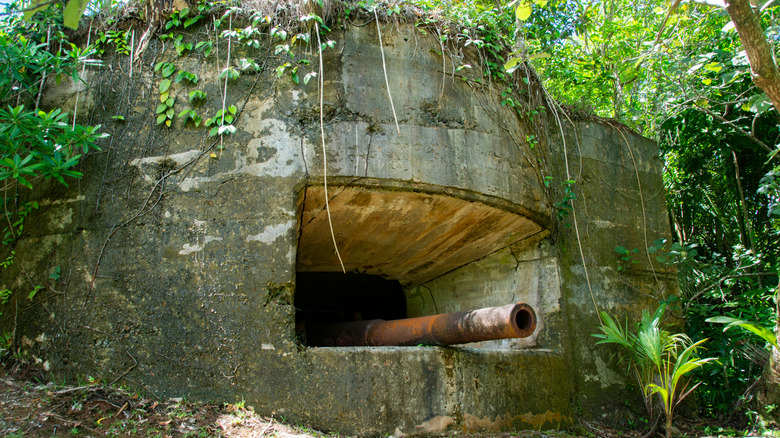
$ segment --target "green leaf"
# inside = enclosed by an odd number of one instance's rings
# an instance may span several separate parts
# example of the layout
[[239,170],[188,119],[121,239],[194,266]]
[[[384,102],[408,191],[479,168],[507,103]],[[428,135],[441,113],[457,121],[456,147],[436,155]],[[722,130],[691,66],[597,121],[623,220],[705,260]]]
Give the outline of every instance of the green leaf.
[[308,14],[308,15],[300,17],[300,21],[305,22],[310,20],[314,20],[318,22],[319,24],[323,24],[323,22],[322,18],[315,14]]
[[666,389],[653,383],[649,383],[647,387],[648,390],[651,395],[654,394],[658,393],[661,397],[665,404],[668,401],[669,397],[669,391]]
[[240,76],[240,72],[236,69],[234,67],[230,66],[222,70],[219,77],[221,79],[226,77],[233,80],[238,78]]
[[536,53],[529,56],[529,60],[539,59],[543,59],[550,58],[552,55],[550,53],[546,52],[538,52],[540,53]]
[[625,247],[621,246],[618,246],[614,249],[617,253],[622,254],[628,254],[629,252]]
[[171,81],[168,79],[163,79],[165,80],[161,81],[159,88],[160,93],[164,93],[167,92],[171,85]]
[[168,117],[164,114],[159,114],[157,117],[156,122],[158,125],[163,123],[167,118]]
[[225,134],[225,133],[230,134],[234,133],[236,129],[235,126],[231,125],[223,125],[218,128],[218,132],[220,135]]
[[28,294],[28,298],[32,301],[39,290],[43,289],[43,286],[38,286],[35,286],[33,290]]
[[508,73],[512,73],[517,67],[521,61],[521,57],[511,57],[504,65],[504,70],[508,72]]
[[75,30],[77,29],[82,16],[89,3],[89,0],[70,0],[63,13],[63,23],[65,26]]
[[705,321],[711,323],[722,323],[728,325],[724,328],[724,332],[735,326],[737,326],[752,332],[766,341],[776,348],[779,348],[776,334],[771,330],[756,324],[756,323],[725,316],[719,316],[706,319]]
[[749,110],[757,114],[762,114],[767,111],[773,108],[772,104],[765,93],[761,93],[752,96],[748,102]]
[[276,68],[277,77],[280,78],[282,77],[286,68],[290,66],[290,63],[286,63],[282,65],[281,65]]
[[624,330],[622,326],[611,317],[608,313],[602,311],[600,312],[602,324],[600,328],[603,334],[597,335],[592,335],[603,340],[596,343],[598,344],[613,343],[621,345],[628,348],[632,347],[632,343],[629,339],[627,328]]
[[51,4],[46,0],[33,0],[27,8],[23,16],[23,20],[27,21],[34,15],[38,12],[47,9]]
[[25,179],[25,178],[21,176],[17,176],[16,179],[17,182],[30,189],[32,189],[33,188],[30,182]]
[[170,63],[166,63],[162,70],[162,78],[166,78],[170,76],[174,73],[176,69],[174,65]]
[[198,21],[202,18],[202,15],[196,15],[198,16],[191,17],[184,21],[184,25],[183,23],[185,29],[187,28]]
[[190,92],[189,97],[190,102],[195,101],[193,100],[205,99],[207,95],[206,94],[206,93],[200,90],[194,90]]
[[204,47],[204,54],[207,58],[209,56],[211,52],[213,47],[213,43],[210,41],[201,41],[195,45],[195,50],[197,50],[202,47]]
[[522,21],[526,21],[530,17],[532,10],[531,3],[526,0],[521,0],[518,5],[515,11],[516,16],[518,20]]
[[780,148],[777,148],[770,153],[769,153],[767,161],[763,164],[765,165],[767,164],[780,152]]

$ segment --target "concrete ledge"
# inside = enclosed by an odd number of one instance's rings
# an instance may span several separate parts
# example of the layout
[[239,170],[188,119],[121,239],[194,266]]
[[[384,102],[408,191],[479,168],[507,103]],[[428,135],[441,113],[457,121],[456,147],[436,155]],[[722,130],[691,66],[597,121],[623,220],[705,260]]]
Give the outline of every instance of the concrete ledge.
[[308,400],[318,400],[316,406],[307,405],[291,406],[285,411],[287,415],[324,429],[337,429],[343,432],[364,434],[415,433],[432,434],[446,431],[505,430],[528,428],[560,427],[571,422],[570,390],[568,372],[563,356],[546,351],[492,350],[449,347],[346,347],[342,348],[311,348],[302,352],[309,366],[306,381]]

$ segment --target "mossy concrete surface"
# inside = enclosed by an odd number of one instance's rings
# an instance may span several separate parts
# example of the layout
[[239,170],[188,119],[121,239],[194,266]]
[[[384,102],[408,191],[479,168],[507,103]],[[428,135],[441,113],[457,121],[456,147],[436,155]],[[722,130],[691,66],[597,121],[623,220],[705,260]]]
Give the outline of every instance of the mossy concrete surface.
[[[129,59],[119,56],[89,74],[88,108],[78,110],[85,123],[102,123],[110,136],[84,163],[85,178],[67,188],[40,186],[33,195],[42,206],[26,223],[25,236],[15,244],[16,261],[0,275],[0,285],[15,292],[2,311],[2,326],[31,359],[38,360],[59,379],[94,378],[135,388],[156,396],[233,402],[243,399],[262,413],[273,413],[323,429],[366,435],[559,427],[578,417],[631,415],[621,395],[627,376],[590,337],[599,327],[596,309],[635,315],[675,287],[672,272],[641,257],[621,273],[614,247],[639,248],[668,233],[657,148],[651,141],[603,123],[585,122],[563,125],[564,138],[551,116],[544,125],[524,118],[502,102],[499,85],[486,83],[478,68],[443,74],[440,41],[404,23],[382,24],[387,75],[401,131],[397,133],[385,83],[376,24],[331,32],[336,48],[324,52],[324,127],[334,235],[350,269],[402,280],[409,317],[522,302],[533,305],[540,321],[533,337],[451,347],[309,348],[296,332],[295,271],[316,258],[328,272],[340,269],[328,245],[329,229],[311,201],[324,199],[324,170],[316,80],[296,85],[286,75],[277,79],[273,46],[251,49],[233,47],[232,59],[247,57],[263,62],[264,71],[228,82],[226,102],[239,108],[235,134],[210,139],[202,128],[176,119],[170,129],[154,123],[161,79],[152,66],[163,59],[200,76],[199,85],[173,84],[176,112],[192,107],[207,119],[222,107],[226,42],[208,58],[196,51],[180,57],[154,39],[130,77]],[[453,206],[451,218],[412,214],[433,201]],[[570,208],[560,204],[563,181],[574,178],[576,225]],[[457,55],[445,51],[445,65],[477,58],[467,50]],[[188,104],[187,93],[196,88],[208,93],[204,104]],[[356,192],[368,196],[366,210],[384,218],[361,217]],[[375,264],[365,251],[386,244],[390,255],[377,253]],[[393,243],[414,246],[414,264],[407,263],[405,252]],[[31,301],[26,296],[33,285],[45,286]],[[187,38],[209,38],[204,27]],[[530,134],[543,141],[532,149],[527,142]],[[307,236],[307,221],[316,216],[319,221]],[[435,227],[446,218],[458,226]],[[62,102],[73,96],[59,90]]]

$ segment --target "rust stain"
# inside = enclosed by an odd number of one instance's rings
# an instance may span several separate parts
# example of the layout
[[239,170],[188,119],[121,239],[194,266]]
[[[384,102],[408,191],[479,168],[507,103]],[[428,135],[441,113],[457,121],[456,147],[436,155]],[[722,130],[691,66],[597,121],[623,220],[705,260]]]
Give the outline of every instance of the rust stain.
[[363,192],[356,192],[346,204],[350,206],[365,207],[371,204],[372,200],[372,196],[370,194]]
[[448,416],[438,416],[430,419],[414,427],[419,431],[427,433],[437,433],[442,432],[448,428],[454,421],[452,417]]
[[[526,217],[485,204],[439,194],[350,187],[340,187],[330,202],[331,215],[338,245],[347,270],[393,278],[408,286],[419,284],[451,271],[509,245],[542,231],[542,227]],[[341,271],[334,252],[325,210],[323,191],[321,187],[308,187],[303,207],[297,269],[301,271]]]
[[571,418],[560,413],[548,410],[543,414],[538,414],[528,413],[518,416],[520,420],[532,426],[536,429],[540,429],[545,423],[556,424],[557,428],[562,422],[570,422]]
[[520,421],[531,426],[531,428],[539,430],[546,424],[556,428],[562,424],[571,422],[571,418],[559,412],[547,410],[544,414],[535,414],[530,412],[520,415],[513,415],[507,414],[504,416],[498,415],[492,421],[489,416],[482,417],[478,417],[468,414],[464,414],[463,425],[465,430],[504,430],[513,428],[516,422]]

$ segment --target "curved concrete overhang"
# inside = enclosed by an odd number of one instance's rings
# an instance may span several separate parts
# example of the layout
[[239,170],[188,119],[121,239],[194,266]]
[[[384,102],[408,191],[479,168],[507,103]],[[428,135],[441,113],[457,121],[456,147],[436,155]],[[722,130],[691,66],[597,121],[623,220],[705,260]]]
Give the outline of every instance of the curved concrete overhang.
[[303,272],[332,272],[341,270],[330,229],[332,223],[336,243],[346,271],[370,274],[397,280],[404,286],[416,286],[543,231],[541,226],[527,217],[480,202],[466,200],[444,194],[348,186],[329,187],[330,222],[326,211],[324,186],[307,186],[300,200],[301,219],[296,270]]

